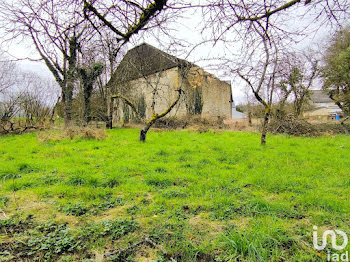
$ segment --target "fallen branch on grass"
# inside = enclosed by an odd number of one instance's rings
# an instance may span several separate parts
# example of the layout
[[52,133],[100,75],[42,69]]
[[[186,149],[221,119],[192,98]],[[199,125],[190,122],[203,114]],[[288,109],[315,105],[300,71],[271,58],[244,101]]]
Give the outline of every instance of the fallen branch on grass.
[[2,213],[5,219],[9,219],[8,218],[5,213],[2,209],[0,209],[0,213]]
[[176,262],[176,260],[170,256],[167,252],[160,247],[150,239],[149,238],[145,238],[140,241],[131,245],[124,249],[113,252],[106,253],[103,257],[119,256],[124,253],[137,247],[144,244],[148,244],[150,247],[155,248],[156,248],[161,251],[166,258],[173,262]]
[[[9,134],[21,134],[28,130],[33,129],[40,129],[40,127],[34,126],[33,126],[15,127],[15,123],[12,122],[8,120],[6,121],[1,121],[0,124],[0,134],[4,134],[2,135]],[[7,127],[8,125],[8,129]]]

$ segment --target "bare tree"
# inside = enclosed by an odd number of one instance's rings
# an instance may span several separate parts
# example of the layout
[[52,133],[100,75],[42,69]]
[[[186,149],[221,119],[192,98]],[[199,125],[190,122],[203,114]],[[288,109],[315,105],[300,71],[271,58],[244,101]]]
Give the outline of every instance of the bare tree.
[[29,129],[33,129],[42,128],[48,125],[54,109],[56,100],[58,96],[58,89],[56,85],[52,80],[43,78],[38,75],[31,72],[22,72],[18,72],[17,80],[15,85],[11,91],[4,94],[0,105],[0,133],[21,133]]
[[244,95],[245,93],[245,99],[246,105],[245,109],[247,113],[248,117],[248,122],[249,126],[252,126],[252,113],[253,115],[252,108],[252,104],[254,103],[254,99],[255,98],[251,97],[251,92],[250,94],[249,89],[245,89]]
[[[268,38],[262,33],[257,30],[259,36],[261,37],[264,50],[265,59],[263,63],[259,60],[257,64],[251,64],[249,59],[247,63],[252,66],[244,66],[246,74],[241,71],[237,70],[238,75],[247,83],[258,102],[264,106],[264,118],[262,127],[261,144],[265,144],[268,127],[269,119],[272,113],[272,107],[274,103],[278,103],[277,118],[283,118],[285,104],[289,97],[293,104],[294,115],[298,117],[302,112],[309,99],[310,89],[314,80],[317,76],[318,70],[318,61],[310,56],[304,56],[304,60],[293,55],[286,56],[272,39],[272,37]],[[280,94],[280,98],[276,97]],[[263,32],[266,32],[265,27]]]
[[[117,45],[113,46],[112,53],[115,59],[124,46],[132,37],[141,31],[148,30],[155,27],[159,27],[167,18],[159,16],[166,8],[167,0],[156,0],[152,1],[150,0],[139,2],[121,0],[116,3],[113,0],[111,4],[107,6],[104,1],[97,1],[91,2],[84,0],[84,9],[85,17],[99,33],[103,28],[107,28],[113,32],[116,38]],[[113,104],[110,99],[107,99],[107,115],[106,128],[112,128],[112,108]],[[111,97],[112,93],[111,88],[107,88],[107,97]]]
[[[266,134],[272,105],[276,91],[279,74],[280,56],[292,45],[302,40],[306,32],[315,32],[326,23],[338,25],[348,17],[350,1],[324,0],[325,1],[296,0],[285,1],[275,0],[260,1],[256,0],[213,0],[201,5],[205,21],[202,32],[211,33],[210,37],[214,44],[222,44],[226,49],[228,53],[232,54],[232,58],[223,57],[222,68],[227,68],[232,73],[237,73],[249,87],[256,99],[266,109],[262,128],[261,145],[266,143]],[[295,19],[306,21],[295,26]],[[295,95],[300,95],[295,91]]]
[[283,1],[279,0],[268,0],[264,1],[254,0],[210,0],[208,3],[201,5],[204,9],[205,14],[209,15],[209,24],[221,22],[223,26],[216,26],[212,28],[217,31],[217,40],[228,32],[235,29],[237,25],[252,23],[259,21],[263,23],[268,23],[270,27],[278,30],[282,29],[291,32],[285,26],[291,25],[291,19],[296,18],[306,20],[304,25],[298,29],[302,30],[311,25],[306,23],[316,23],[317,26],[324,26],[325,23],[335,23],[339,24],[347,19],[350,11],[350,2],[347,0],[342,1],[334,0],[287,0]]
[[81,77],[82,81],[83,92],[84,98],[84,117],[85,125],[86,125],[90,122],[91,118],[91,104],[90,104],[92,92],[93,90],[93,86],[99,75],[101,75],[104,67],[102,63],[94,63],[91,68],[83,67],[79,68],[79,73]]
[[48,120],[49,120],[54,112],[57,101],[59,97],[59,88],[56,82],[48,78],[43,77],[35,73],[31,72],[25,72],[25,71],[21,73],[21,76],[17,84],[18,85],[18,89],[21,95],[20,108],[21,106],[21,116],[25,117],[27,124],[31,124],[34,126],[39,126],[43,124]]
[[100,103],[100,105],[94,104],[95,108],[99,108],[98,113],[99,114],[98,118],[106,122],[106,126],[110,127],[111,124],[112,114],[113,109],[111,108],[114,104],[110,104],[110,98],[111,94],[116,92],[115,87],[111,87],[107,84],[111,78],[117,66],[120,62],[125,54],[126,46],[120,48],[120,49],[116,55],[114,51],[118,48],[119,44],[118,40],[115,37],[113,32],[107,30],[103,34],[99,34],[95,42],[93,43],[92,47],[97,47],[90,49],[90,52],[84,52],[85,54],[90,53],[95,60],[104,61],[104,66],[102,74],[97,78],[96,85],[95,99],[97,103]]
[[310,99],[310,89],[315,79],[319,75],[318,61],[313,54],[307,54],[299,55],[292,53],[285,57],[285,59],[280,64],[281,69],[280,74],[281,74],[280,78],[282,79],[279,83],[278,87],[280,91],[282,96],[279,102],[279,114],[284,115],[284,106],[289,98],[293,104],[293,109],[295,117],[299,117],[302,113],[305,107]]
[[18,74],[18,71],[16,66],[14,62],[10,61],[8,57],[0,50],[0,94],[5,92],[15,86]]
[[37,52],[48,68],[61,88],[62,92],[62,101],[65,107],[64,114],[66,126],[70,125],[74,84],[75,86],[77,63],[77,56],[83,42],[92,37],[92,31],[84,24],[85,20],[82,13],[83,5],[78,1],[69,0],[65,1],[57,1],[53,0],[47,1],[39,1],[21,0],[19,1],[10,1],[1,5],[2,28],[6,35],[7,40],[18,39],[30,39]]
[[[266,145],[266,136],[268,129],[268,125],[271,112],[271,108],[273,101],[273,97],[276,90],[276,83],[279,60],[279,50],[276,41],[269,34],[268,24],[252,24],[252,28],[250,41],[255,43],[255,48],[240,67],[234,70],[242,80],[244,80],[254,95],[257,101],[264,106],[264,116],[261,134],[261,144]],[[264,58],[255,59],[257,56]]]

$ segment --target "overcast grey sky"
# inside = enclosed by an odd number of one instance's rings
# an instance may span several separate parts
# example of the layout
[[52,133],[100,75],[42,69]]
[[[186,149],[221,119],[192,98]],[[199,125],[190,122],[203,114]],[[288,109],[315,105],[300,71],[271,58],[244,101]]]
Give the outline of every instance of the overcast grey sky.
[[[223,80],[232,80],[233,97],[236,102],[242,102],[246,98],[243,90],[244,85],[237,77],[222,70],[213,69],[209,66],[211,59],[223,57],[228,58],[223,45],[219,42],[214,47],[212,43],[203,44],[194,49],[188,57],[186,53],[194,46],[200,43],[206,36],[201,34],[202,23],[203,17],[200,11],[195,12],[190,10],[183,13],[183,18],[179,20],[177,24],[173,24],[171,34],[188,43],[188,48],[175,48],[168,44],[173,40],[161,35],[161,45],[158,38],[146,34],[135,38],[126,46],[130,48],[142,42],[146,42],[165,51],[169,49],[172,54],[196,63]],[[317,32],[308,35],[297,45],[290,47],[296,50],[300,50],[309,48],[318,49],[320,44],[322,45],[325,41],[335,29],[328,26],[322,26]],[[32,57],[37,58],[39,57],[33,48],[30,41],[24,41],[19,43],[13,42],[5,47],[9,53],[18,58]],[[21,61],[20,64],[22,68],[39,73],[40,75],[52,77],[50,72],[42,62]],[[303,24],[310,23],[306,17],[304,22],[298,21],[291,17],[290,28],[303,26]],[[240,50],[238,45],[230,48]],[[174,53],[172,49],[176,49],[179,51]],[[314,25],[318,27],[319,25]]]

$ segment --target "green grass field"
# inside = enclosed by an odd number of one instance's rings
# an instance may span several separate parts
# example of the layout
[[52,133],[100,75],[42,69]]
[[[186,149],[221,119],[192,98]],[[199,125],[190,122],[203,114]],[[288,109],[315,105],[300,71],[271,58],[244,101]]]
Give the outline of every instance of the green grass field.
[[105,258],[117,261],[168,261],[169,257],[182,261],[326,261],[326,251],[316,252],[312,244],[313,224],[322,229],[340,229],[350,234],[350,138],[345,136],[310,138],[279,136],[269,136],[265,147],[259,146],[260,134],[228,132],[210,132],[202,133],[186,131],[149,132],[146,144],[138,142],[138,129],[120,129],[108,131],[108,138],[101,140],[87,140],[82,138],[43,141],[39,136],[54,133],[50,132],[0,137],[0,207],[9,219],[0,221],[0,261],[40,260],[67,261],[98,261],[105,253],[123,249],[147,237],[157,245],[151,246],[145,244]]

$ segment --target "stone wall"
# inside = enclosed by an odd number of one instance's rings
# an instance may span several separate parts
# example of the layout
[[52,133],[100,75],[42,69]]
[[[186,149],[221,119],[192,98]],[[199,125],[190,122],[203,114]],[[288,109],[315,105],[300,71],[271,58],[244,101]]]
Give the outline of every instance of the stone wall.
[[[151,107],[153,99],[152,99],[154,90],[156,89],[155,109],[155,113],[160,113],[166,110],[173,102],[179,94],[175,91],[181,86],[185,92],[180,101],[167,116],[184,116],[190,113],[193,113],[194,101],[198,100],[199,94],[202,104],[201,112],[204,117],[216,117],[231,118],[231,107],[230,100],[231,92],[230,85],[220,80],[198,67],[194,67],[185,72],[186,78],[183,73],[176,67],[163,72],[160,72],[146,77],[133,80],[116,88],[119,90],[125,90],[124,95],[130,99],[137,106],[140,102],[143,96],[146,106],[145,116],[148,120],[152,115],[152,111]],[[116,105],[115,108],[114,121],[120,122],[124,120],[125,107],[122,101],[115,101]],[[128,109],[131,120],[133,120],[132,111]]]
[[202,115],[204,117],[217,117],[219,116],[227,119],[231,119],[232,110],[232,106],[230,102],[231,98],[231,85],[225,82],[220,80],[213,75],[206,72],[202,69],[197,69],[202,79],[201,83],[202,97],[203,102]]

